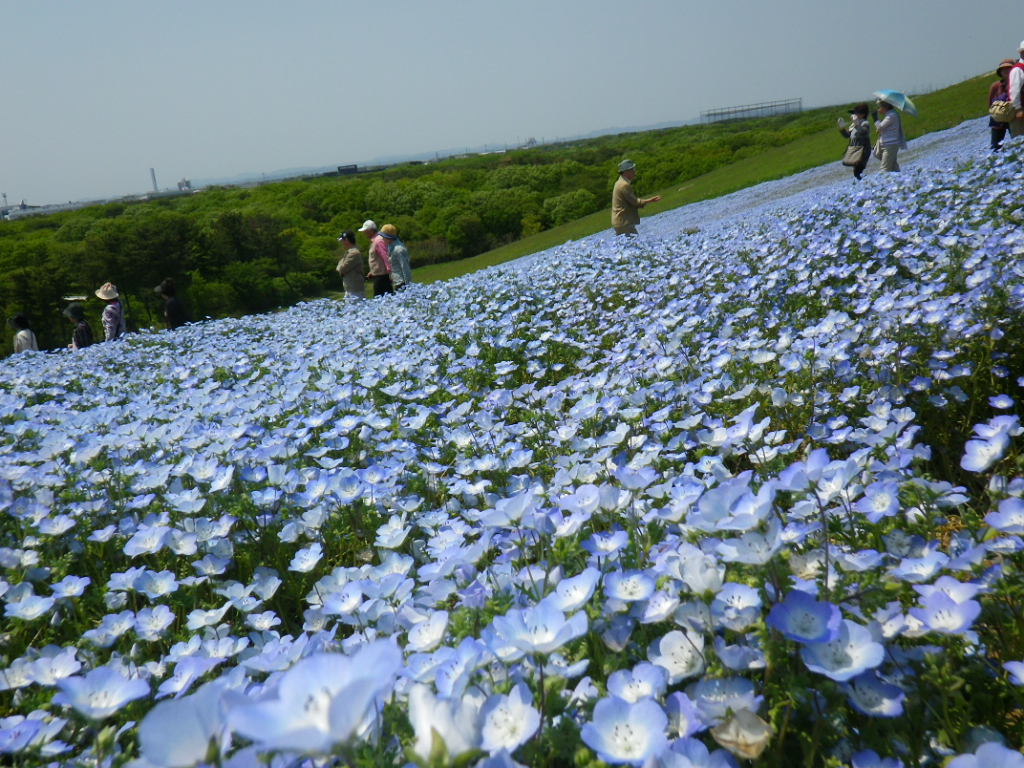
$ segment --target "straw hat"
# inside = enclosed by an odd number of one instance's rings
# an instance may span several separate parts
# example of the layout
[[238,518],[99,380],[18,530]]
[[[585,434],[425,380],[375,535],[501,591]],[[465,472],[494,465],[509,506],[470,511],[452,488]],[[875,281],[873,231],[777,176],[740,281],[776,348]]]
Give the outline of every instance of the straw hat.
[[1000,73],[1002,69],[1012,69],[1016,62],[1011,59],[1003,59],[997,67],[994,74],[998,77],[1003,77]]
[[389,223],[382,226],[380,233],[382,236],[388,239],[396,239],[398,235],[398,231],[395,225]]
[[107,300],[117,299],[119,295],[116,287],[112,282],[108,282],[95,291],[95,295],[100,299]]

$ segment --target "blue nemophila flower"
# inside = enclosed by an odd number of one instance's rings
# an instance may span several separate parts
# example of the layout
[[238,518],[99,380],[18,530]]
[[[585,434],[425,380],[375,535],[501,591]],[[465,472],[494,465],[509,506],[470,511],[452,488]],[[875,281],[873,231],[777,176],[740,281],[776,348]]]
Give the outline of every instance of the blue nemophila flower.
[[323,556],[322,546],[319,542],[315,542],[307,547],[299,550],[293,557],[289,566],[289,570],[305,573],[312,571]]
[[648,659],[653,663],[665,669],[670,683],[674,685],[683,680],[697,675],[703,672],[705,666],[704,645],[704,637],[696,632],[673,630],[651,643],[648,652]]
[[532,705],[532,698],[528,687],[522,683],[517,683],[507,695],[496,695],[489,697],[480,710],[481,723],[481,749],[493,754],[501,750],[513,752],[534,734],[540,725],[540,713]]
[[147,554],[154,554],[164,547],[170,530],[167,526],[157,525],[155,526],[143,526],[124,544],[124,553],[130,557],[135,557]]
[[633,602],[647,600],[653,594],[656,587],[656,579],[645,571],[629,570],[631,571],[612,571],[604,576],[604,593],[609,599],[625,602]]
[[965,453],[961,461],[961,467],[968,471],[982,472],[990,468],[994,463],[1002,458],[1009,445],[1010,437],[1019,435],[1022,431],[1018,417],[1005,415],[993,417],[987,424],[975,425],[974,429],[979,438],[969,440],[965,446]]
[[621,548],[629,544],[629,537],[627,532],[623,530],[617,530],[608,533],[596,532],[588,539],[581,544],[583,548],[597,558],[602,559],[615,557]]
[[221,754],[227,742],[225,716],[226,707],[224,703],[226,686],[218,682],[212,682],[203,686],[193,695],[180,699],[164,701],[152,708],[139,725],[139,747],[142,758],[150,764],[157,766],[188,766],[201,764],[209,758],[212,742],[216,745],[217,753]]
[[232,707],[227,719],[230,729],[251,740],[262,750],[294,750],[305,753],[322,754],[333,745],[347,742],[373,726],[393,685],[401,665],[401,653],[392,640],[380,640],[360,648],[353,656],[335,653],[320,653],[301,660],[281,676],[271,696],[255,702]]
[[845,681],[880,665],[884,657],[884,647],[873,639],[868,629],[850,620],[842,620],[838,634],[834,639],[822,642],[805,644],[801,649],[801,655],[807,668],[837,681]]
[[141,610],[135,616],[135,633],[141,640],[152,641],[160,639],[176,618],[174,614],[166,605],[159,605]]
[[986,742],[977,748],[973,754],[962,754],[955,757],[946,764],[946,768],[1024,768],[1024,754],[1016,750],[1011,749],[996,742]]
[[645,662],[641,662],[631,670],[617,670],[608,677],[607,684],[608,693],[630,702],[635,702],[646,697],[660,699],[666,688],[668,680],[666,670],[661,666]]
[[949,557],[936,549],[930,549],[920,557],[904,557],[899,564],[889,570],[890,574],[897,579],[913,583],[921,583],[932,579],[949,561]]
[[1001,501],[997,511],[988,513],[985,518],[985,522],[993,528],[1005,534],[1018,535],[1024,535],[1024,499],[1017,497],[1011,497]]
[[735,758],[724,749],[718,749],[711,752],[700,740],[693,738],[681,738],[674,742],[652,762],[652,768],[737,768],[738,763]]
[[877,481],[866,487],[864,496],[853,507],[862,514],[872,523],[877,523],[882,519],[896,515],[900,510],[899,495],[899,482],[888,480],[890,481]]
[[663,710],[653,699],[647,698],[632,703],[613,696],[597,701],[591,720],[582,726],[581,735],[584,743],[596,752],[599,758],[610,764],[625,764],[639,766],[661,754],[668,746],[666,731],[668,719]]
[[10,618],[15,618],[27,621],[35,620],[49,613],[56,602],[54,598],[35,595],[30,593],[19,600],[8,601],[5,606],[5,615]]
[[866,672],[851,679],[845,686],[849,700],[855,709],[867,715],[875,717],[896,717],[903,714],[904,691],[898,687],[884,682],[878,678],[874,672]]
[[29,664],[28,674],[33,682],[46,686],[54,686],[57,681],[78,673],[82,669],[82,664],[77,657],[77,651],[74,647],[60,649],[51,646],[43,649],[41,656]]
[[464,753],[480,748],[482,726],[480,712],[485,700],[476,692],[469,692],[456,699],[446,699],[438,697],[425,685],[415,684],[410,691],[408,699],[408,716],[414,731],[415,739],[412,749],[421,760],[428,761],[435,748],[436,740],[440,739],[449,758],[454,760]]
[[948,593],[941,590],[936,590],[923,598],[919,607],[910,608],[909,615],[921,622],[928,630],[944,634],[965,634],[981,612],[981,605],[976,601],[968,599],[961,601],[954,600]]
[[790,639],[802,643],[826,643],[835,640],[839,635],[842,619],[839,608],[830,602],[820,602],[801,590],[793,590],[788,593],[783,601],[773,606],[768,615],[767,624]]
[[137,578],[134,585],[135,589],[144,594],[152,600],[175,592],[178,588],[178,582],[173,573],[169,571],[154,572],[148,570]]
[[714,620],[720,625],[735,631],[742,631],[760,618],[761,599],[757,590],[747,585],[733,582],[727,582],[721,588],[711,604],[711,610]]
[[1024,686],[1024,662],[1020,661],[1008,661],[1003,664],[1003,668],[1010,673],[1012,684],[1019,686]]
[[734,671],[741,672],[763,669],[766,665],[766,657],[757,640],[756,636],[748,635],[748,644],[739,643],[729,644],[723,637],[715,636],[715,650],[724,666]]
[[600,571],[592,567],[588,567],[575,576],[563,579],[557,584],[553,593],[545,599],[554,605],[560,610],[567,613],[575,611],[582,607],[592,596],[601,577]]
[[208,672],[222,663],[224,659],[215,659],[204,656],[189,655],[182,658],[176,662],[173,675],[165,680],[159,685],[156,698],[162,698],[168,696],[180,697],[200,678]]
[[730,713],[745,709],[755,713],[760,707],[764,697],[757,695],[753,682],[745,678],[737,677],[728,678],[705,678],[688,686],[686,693],[697,706],[703,720],[710,725],[720,724],[726,720]]
[[425,619],[415,624],[408,630],[406,648],[407,652],[426,652],[435,649],[440,643],[443,638],[448,625],[448,611],[433,611]]
[[674,692],[667,697],[665,706],[669,721],[669,733],[678,738],[686,738],[707,728],[694,702],[684,692]]
[[[493,619],[492,624],[495,635],[495,640],[506,643],[522,652],[547,654],[558,650],[567,643],[587,632],[588,623],[586,614],[582,611],[577,612],[568,617],[554,604],[546,599],[539,603],[526,609],[515,609]],[[492,645],[492,650],[497,651]]]
[[53,697],[54,703],[70,707],[89,719],[100,720],[111,716],[129,702],[149,694],[150,690],[147,682],[139,678],[126,676],[121,670],[111,666],[102,666],[89,671],[83,676],[66,677],[56,682],[60,691]]

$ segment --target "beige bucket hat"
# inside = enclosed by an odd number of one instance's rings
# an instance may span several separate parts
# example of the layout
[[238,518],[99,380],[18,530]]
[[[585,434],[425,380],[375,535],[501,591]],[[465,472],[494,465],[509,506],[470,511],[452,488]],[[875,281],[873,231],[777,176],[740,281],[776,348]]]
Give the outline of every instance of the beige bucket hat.
[[108,282],[95,291],[95,295],[99,298],[105,300],[117,299],[119,296],[117,288],[113,283]]

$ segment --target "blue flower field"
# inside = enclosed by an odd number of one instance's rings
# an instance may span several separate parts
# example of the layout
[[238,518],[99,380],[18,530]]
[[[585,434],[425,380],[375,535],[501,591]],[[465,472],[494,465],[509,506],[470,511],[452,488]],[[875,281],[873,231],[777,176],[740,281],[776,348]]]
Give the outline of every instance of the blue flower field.
[[715,766],[1024,766],[1024,425],[1024,141],[989,156],[985,125],[972,121],[940,137],[914,142],[903,173],[826,182],[815,172],[643,220],[637,239],[596,236],[508,265],[369,302],[316,301],[271,315],[219,320],[69,352],[8,357],[0,378],[0,761],[13,765],[190,766]]

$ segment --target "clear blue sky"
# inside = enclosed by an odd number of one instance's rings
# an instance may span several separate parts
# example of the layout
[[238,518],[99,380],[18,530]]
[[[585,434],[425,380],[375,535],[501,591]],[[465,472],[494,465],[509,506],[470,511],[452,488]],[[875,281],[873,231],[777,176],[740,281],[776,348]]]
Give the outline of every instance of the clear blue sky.
[[961,0],[634,0],[625,3],[608,0],[376,0],[272,0],[0,0],[0,49],[3,60],[0,183],[10,202],[49,203],[143,192],[150,188],[149,167],[155,167],[161,188],[183,177],[198,179],[305,166],[329,166],[385,156],[580,134],[603,128],[689,120],[708,108],[800,96],[807,107],[866,99],[874,89],[931,90],[992,69],[1024,39],[1024,13],[1019,0],[989,0],[973,5]]

